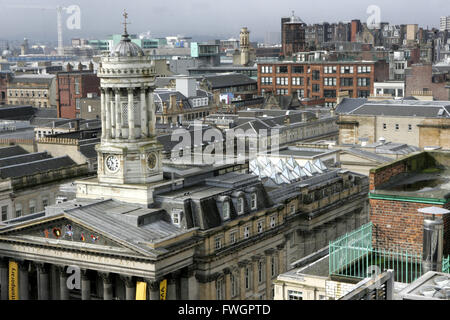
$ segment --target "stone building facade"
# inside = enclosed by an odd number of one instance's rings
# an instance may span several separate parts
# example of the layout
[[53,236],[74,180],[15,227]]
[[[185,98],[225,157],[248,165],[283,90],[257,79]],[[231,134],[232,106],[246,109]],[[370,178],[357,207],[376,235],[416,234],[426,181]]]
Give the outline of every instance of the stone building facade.
[[56,79],[55,75],[24,75],[20,76],[14,76],[8,84],[7,95],[7,103],[11,105],[31,105],[40,108],[50,108],[56,105]]

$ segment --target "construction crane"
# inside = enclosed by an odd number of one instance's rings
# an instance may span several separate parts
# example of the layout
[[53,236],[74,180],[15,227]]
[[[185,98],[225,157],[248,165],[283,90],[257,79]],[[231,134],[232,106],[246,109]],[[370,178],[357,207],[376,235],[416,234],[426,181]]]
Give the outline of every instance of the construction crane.
[[[66,10],[67,8],[61,6],[57,6],[56,8],[57,16],[57,23],[58,43],[58,47],[57,49],[58,55],[64,55],[63,41],[63,37],[62,16],[63,10]],[[8,5],[5,7],[9,8],[20,9],[30,9],[51,10],[55,10],[55,7],[48,6],[32,5]]]

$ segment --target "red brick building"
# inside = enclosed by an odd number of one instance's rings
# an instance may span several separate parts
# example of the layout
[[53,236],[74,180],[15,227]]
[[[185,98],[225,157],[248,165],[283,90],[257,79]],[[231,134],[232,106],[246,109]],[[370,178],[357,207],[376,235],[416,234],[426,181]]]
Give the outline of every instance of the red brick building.
[[288,20],[285,18],[282,19],[282,52],[285,57],[291,57],[295,53],[299,52],[304,51],[306,47],[305,32],[306,28],[306,24],[299,18],[292,15]]
[[277,95],[290,95],[296,92],[299,97],[318,99],[325,98],[325,106],[333,106],[336,104],[339,91],[349,91],[349,96],[353,98],[363,97],[367,97],[374,93],[374,82],[386,81],[389,77],[389,69],[388,64],[383,60],[378,61],[333,61],[301,62],[284,62],[266,63],[258,64],[258,89],[259,95],[269,91]]
[[427,92],[432,95],[435,100],[450,100],[450,91],[447,84],[445,76],[441,75],[433,75],[432,66],[431,64],[413,64],[412,66],[406,69],[405,78],[405,96],[409,96],[420,95]]
[[[448,181],[442,178],[442,173],[450,167],[450,154],[443,152],[423,152],[371,170],[369,178],[370,188],[369,196],[370,206],[370,219],[374,225],[373,238],[373,245],[382,249],[402,248],[422,255],[423,243],[423,219],[432,219],[431,215],[418,212],[419,208],[432,207],[450,208],[450,189],[448,189]],[[444,224],[444,255],[448,255],[450,251],[450,216],[443,216]]]
[[90,70],[88,71],[78,71],[61,72],[57,74],[57,87],[56,98],[58,117],[63,118],[71,118],[71,119],[80,117],[80,112],[81,104],[80,99],[88,97],[88,94],[93,94],[93,96],[100,96],[99,86],[100,88],[100,80],[94,72]]

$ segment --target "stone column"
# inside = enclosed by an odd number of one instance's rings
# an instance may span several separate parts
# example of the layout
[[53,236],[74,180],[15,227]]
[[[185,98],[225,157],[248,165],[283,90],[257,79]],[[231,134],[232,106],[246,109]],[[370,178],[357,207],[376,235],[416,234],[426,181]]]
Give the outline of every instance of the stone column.
[[240,291],[240,300],[245,300],[246,296],[245,277],[245,268],[248,263],[248,261],[241,261],[243,262],[238,262],[238,266],[240,271],[240,279],[239,283]]
[[103,300],[112,300],[113,298],[113,291],[111,278],[109,273],[99,273],[103,281]]
[[254,299],[258,298],[257,297],[259,284],[258,278],[259,274],[258,272],[259,256],[254,256],[253,255],[251,265],[252,263],[253,279],[252,278],[253,285],[252,292],[253,290]]
[[59,275],[60,279],[59,283],[60,287],[60,300],[70,300],[69,289],[67,285],[67,280],[68,276],[64,267],[59,267]]
[[196,266],[193,265],[188,267],[188,274],[187,272],[188,279],[188,300],[198,300],[199,298],[199,289],[198,282],[195,275],[196,275]]
[[60,298],[59,282],[59,278],[58,269],[56,265],[52,265],[49,267],[50,275],[50,289],[51,293],[50,300],[59,300]]
[[168,278],[167,281],[167,292],[166,299],[169,300],[176,300],[177,298],[177,274],[172,273]]
[[285,243],[284,243],[277,246],[279,262],[278,265],[278,274],[284,273],[286,270],[286,264],[284,250],[285,247]]
[[180,299],[183,300],[188,300],[189,298],[189,278],[187,268],[185,268],[181,274],[180,281],[180,291],[181,296]]
[[264,251],[265,255],[266,265],[266,299],[269,300],[271,299],[272,281],[271,260],[272,256],[275,252],[275,250],[273,249],[269,249]]
[[231,300],[231,270],[228,268],[224,268],[223,270],[224,276],[225,294],[224,296],[225,300]]
[[134,101],[133,88],[128,88],[128,130],[129,134],[128,135],[128,139],[132,140],[135,139],[135,126],[134,107]]
[[45,266],[47,265],[40,263],[42,264],[37,264],[38,269],[39,281],[38,296],[38,300],[49,300],[50,292],[49,273],[48,266]]
[[149,88],[147,95],[148,95],[148,106],[149,114],[148,118],[149,124],[149,133],[150,137],[152,137],[156,136],[156,107],[154,103],[153,90],[153,88]]
[[0,300],[8,300],[8,261],[5,259],[0,258],[0,274],[1,294],[1,298]]
[[82,270],[81,275],[81,299],[84,300],[90,300],[91,298],[91,284],[89,276],[89,271],[87,270]]
[[110,91],[112,91],[108,88],[106,88],[105,91],[105,99],[106,123],[106,139],[111,139],[111,106]]
[[114,90],[115,102],[115,131],[116,129],[115,138],[117,139],[122,138],[122,121],[121,116],[122,112],[122,108],[120,98],[121,100],[121,94],[120,89],[116,89]]
[[147,89],[146,87],[142,87],[140,90],[140,101],[141,113],[140,111],[141,118],[141,122],[140,120],[141,126],[141,135],[144,137],[148,137],[149,133],[148,126],[148,118],[147,101],[147,97],[146,93]]
[[111,89],[110,107],[111,111],[111,137],[114,138],[116,137],[116,130],[117,127],[116,122],[116,113],[115,100],[115,96],[113,101],[114,91],[115,90]]
[[19,300],[29,300],[29,274],[28,270],[30,265],[26,262],[21,262],[19,265]]
[[156,281],[146,280],[147,284],[149,288],[149,300],[160,300],[160,281]]
[[121,278],[125,285],[125,299],[128,300],[135,300],[136,298],[136,286],[134,280],[133,282],[133,277],[129,276],[122,276]]
[[106,136],[106,117],[105,98],[105,90],[103,89],[101,89],[101,118],[102,134],[102,138],[103,140]]

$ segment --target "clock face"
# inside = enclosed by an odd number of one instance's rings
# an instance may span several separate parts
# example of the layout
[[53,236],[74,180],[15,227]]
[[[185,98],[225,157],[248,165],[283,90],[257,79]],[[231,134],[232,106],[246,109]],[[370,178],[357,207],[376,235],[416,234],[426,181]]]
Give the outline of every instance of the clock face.
[[106,159],[106,166],[109,171],[113,172],[117,172],[119,169],[120,164],[119,163],[119,159],[115,156],[108,156]]
[[150,153],[147,157],[147,165],[149,169],[154,169],[156,166],[157,162],[157,158],[155,154],[154,153]]

